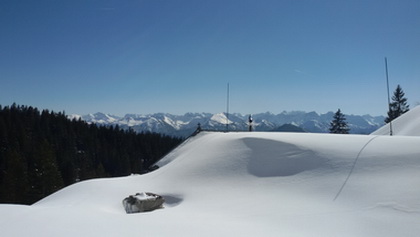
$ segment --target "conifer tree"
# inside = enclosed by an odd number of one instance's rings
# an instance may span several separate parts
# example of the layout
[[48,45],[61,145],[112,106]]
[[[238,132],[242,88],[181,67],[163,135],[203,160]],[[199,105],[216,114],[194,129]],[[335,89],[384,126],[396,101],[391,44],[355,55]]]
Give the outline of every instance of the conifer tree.
[[69,120],[63,112],[56,113],[45,109],[41,112],[36,108],[13,104],[12,106],[0,106],[0,202],[30,204],[63,187],[78,181],[99,177],[108,177],[123,176],[133,173],[142,173],[148,171],[149,166],[154,163],[165,154],[182,141],[181,139],[153,133],[137,133],[132,130],[124,130],[117,126],[111,127],[89,124],[81,120]]
[[348,127],[344,114],[342,114],[340,109],[338,109],[338,111],[334,114],[333,119],[330,124],[330,129],[329,127],[330,133],[343,134],[348,134],[350,129]]
[[27,165],[25,160],[23,158],[17,151],[13,150],[8,152],[5,156],[7,168],[3,171],[4,175],[3,181],[0,185],[1,191],[0,190],[1,196],[0,200],[3,202],[12,203],[27,203],[26,199],[27,197],[26,195],[29,189],[27,169]]
[[63,182],[62,177],[57,164],[56,157],[54,151],[50,145],[47,140],[43,140],[41,144],[37,153],[38,165],[38,170],[37,174],[40,187],[41,193],[44,196],[48,195],[58,190],[63,187]]
[[392,101],[389,105],[388,117],[385,120],[386,124],[390,122],[401,115],[409,111],[409,106],[407,103],[407,99],[403,96],[405,96],[405,94],[399,84],[396,89],[392,98],[393,103]]

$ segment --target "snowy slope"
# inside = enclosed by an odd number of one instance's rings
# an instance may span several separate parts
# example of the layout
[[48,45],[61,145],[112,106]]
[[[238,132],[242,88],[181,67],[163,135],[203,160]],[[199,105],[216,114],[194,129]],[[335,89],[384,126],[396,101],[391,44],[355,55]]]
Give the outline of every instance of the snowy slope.
[[[215,133],[203,132],[189,139],[159,162],[160,169],[145,175],[133,175],[128,177],[90,180],[70,186],[30,206],[0,205],[0,227],[2,236],[198,236],[362,236],[418,236],[420,232],[420,188],[420,156],[419,137],[284,133]],[[121,202],[128,195],[145,191],[150,191],[164,196],[167,201],[162,209],[146,213],[126,214]]]
[[[402,136],[420,136],[420,106],[418,106],[413,109],[407,112],[394,120],[391,125],[392,125],[393,135]],[[390,126],[388,123],[371,134],[373,135],[389,135],[390,133]]]

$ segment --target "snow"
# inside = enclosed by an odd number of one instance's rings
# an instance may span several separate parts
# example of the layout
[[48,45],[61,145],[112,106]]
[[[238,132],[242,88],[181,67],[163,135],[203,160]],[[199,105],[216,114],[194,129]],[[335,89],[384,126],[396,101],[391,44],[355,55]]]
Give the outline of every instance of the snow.
[[156,197],[152,195],[148,195],[144,192],[140,192],[142,193],[136,193],[138,194],[134,195],[135,198],[139,200],[155,200],[156,198]]
[[180,130],[182,126],[188,124],[188,122],[186,122],[175,120],[175,121],[170,118],[166,116],[164,116],[164,120],[163,121],[173,127],[178,130]]
[[222,113],[216,113],[218,114],[214,114],[210,119],[212,121],[216,122],[218,124],[232,124],[233,122],[226,117],[226,114]]
[[119,123],[124,125],[131,126],[129,127],[133,126],[140,125],[144,123],[144,121],[142,120],[136,120],[136,119],[132,117],[126,117],[128,116],[124,117],[124,120],[120,120]]
[[113,115],[103,114],[105,113],[98,113],[100,112],[93,114],[88,114],[86,117],[82,116],[82,119],[87,120],[85,119],[90,118],[92,122],[99,124],[103,124],[114,123],[118,121],[118,117]]
[[[16,205],[0,205],[0,229],[3,236],[126,236],[130,235],[155,236],[285,236],[291,237],[311,236],[381,236],[416,236],[420,234],[420,190],[418,186],[420,179],[420,137],[406,136],[344,135],[328,134],[247,132],[230,133],[202,132],[186,141],[156,164],[161,167],[151,173],[117,178],[95,179],[78,183],[63,189],[30,206]],[[146,213],[126,214],[122,202],[126,196],[144,192],[151,192],[163,196],[166,201],[163,208]]]
[[69,120],[73,120],[73,119],[77,120],[82,119],[82,116],[77,114],[70,114],[72,115],[68,115]]
[[[409,111],[392,121],[391,124],[393,132],[393,135],[402,136],[420,136],[420,106],[418,106],[413,109]],[[388,123],[371,134],[373,135],[389,135],[390,133],[390,126]]]

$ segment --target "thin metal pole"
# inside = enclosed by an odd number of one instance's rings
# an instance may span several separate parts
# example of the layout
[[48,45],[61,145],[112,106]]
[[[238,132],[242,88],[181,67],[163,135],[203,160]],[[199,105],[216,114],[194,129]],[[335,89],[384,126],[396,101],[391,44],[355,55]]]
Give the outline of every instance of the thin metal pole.
[[226,121],[226,132],[230,131],[229,130],[229,82],[227,85],[227,106]]
[[[391,111],[390,94],[389,87],[388,70],[387,59],[385,56],[385,62],[386,76],[387,86],[388,100],[388,104],[389,112],[392,113]],[[394,135],[393,134],[392,127],[392,121],[390,117],[389,127],[390,125],[390,136]],[[392,115],[391,113],[389,116]]]

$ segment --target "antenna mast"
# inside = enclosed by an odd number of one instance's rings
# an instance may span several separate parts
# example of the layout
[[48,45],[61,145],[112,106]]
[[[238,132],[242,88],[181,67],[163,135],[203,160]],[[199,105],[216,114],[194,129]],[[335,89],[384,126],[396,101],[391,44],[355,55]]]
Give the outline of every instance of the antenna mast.
[[[387,88],[388,100],[388,104],[389,112],[391,112],[390,94],[389,90],[389,86],[388,71],[387,59],[385,56],[385,64],[386,74]],[[393,134],[392,127],[392,123],[391,119],[389,123],[390,129],[390,136],[394,135]]]
[[227,83],[227,105],[226,120],[226,132],[230,131],[229,130],[229,83]]

